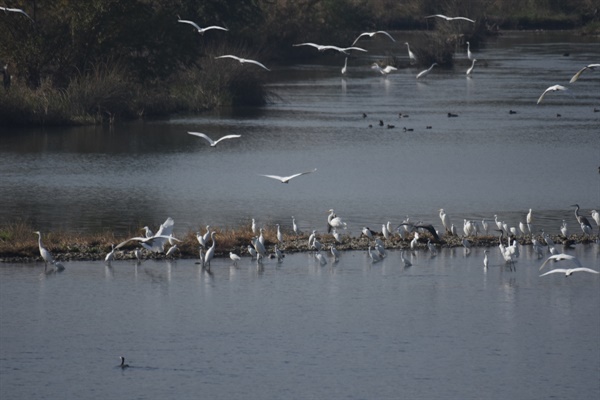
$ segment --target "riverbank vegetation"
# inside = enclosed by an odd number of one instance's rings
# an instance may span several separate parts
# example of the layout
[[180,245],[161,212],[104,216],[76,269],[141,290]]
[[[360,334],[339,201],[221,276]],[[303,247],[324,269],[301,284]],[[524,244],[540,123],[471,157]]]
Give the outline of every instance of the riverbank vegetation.
[[[473,45],[502,29],[581,29],[587,34],[598,34],[600,26],[597,3],[593,0],[556,1],[552,0],[447,0],[442,2],[423,0],[300,0],[296,1],[276,0],[95,0],[85,1],[63,0],[6,1],[6,6],[22,8],[32,19],[18,13],[0,13],[0,61],[6,68],[5,90],[0,90],[0,125],[21,124],[48,125],[87,124],[145,117],[162,117],[178,113],[193,113],[221,106],[260,105],[268,102],[269,94],[265,87],[268,72],[250,65],[241,65],[232,60],[215,60],[215,56],[229,54],[260,60],[264,63],[284,63],[314,54],[291,47],[293,43],[311,41],[338,44],[351,42],[359,32],[376,29],[401,30],[422,30],[431,46],[419,50],[424,64],[435,61],[449,66],[457,44],[469,39]],[[468,22],[451,23],[423,18],[436,13],[465,16],[476,20],[475,25]],[[228,27],[229,31],[213,30],[199,34],[190,25],[178,23],[178,18],[192,20],[202,26],[217,25]]]

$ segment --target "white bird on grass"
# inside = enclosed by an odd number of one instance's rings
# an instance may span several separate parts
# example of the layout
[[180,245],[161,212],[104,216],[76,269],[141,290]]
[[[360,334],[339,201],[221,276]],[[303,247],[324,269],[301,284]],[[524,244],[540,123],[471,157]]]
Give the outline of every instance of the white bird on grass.
[[412,51],[410,49],[409,43],[407,42],[405,42],[405,44],[407,47],[408,54],[411,64],[417,61],[416,57]]
[[371,38],[377,34],[382,34],[388,37],[394,42],[395,42],[395,39],[388,33],[384,31],[377,31],[373,32],[366,32],[362,33],[356,38],[352,44],[353,47],[362,37],[367,36],[371,37]]
[[537,101],[537,104],[540,104],[546,94],[546,93],[551,92],[560,91],[564,91],[569,94],[571,94],[570,93],[569,89],[564,86],[560,85],[557,84],[549,87],[543,92]]
[[295,174],[290,176],[267,175],[259,174],[261,176],[267,177],[269,178],[278,180],[283,183],[289,183],[290,180],[297,177],[315,172],[318,169],[313,169],[313,170]]
[[189,20],[178,19],[178,23],[183,23],[191,25],[196,29],[199,34],[204,34],[206,31],[214,29],[226,31],[228,31],[228,29],[220,26],[209,26],[205,28],[202,28],[194,22]]
[[416,77],[416,79],[419,79],[424,77],[428,75],[433,68],[433,67],[437,65],[438,64],[434,62],[429,68],[420,72]]
[[281,231],[280,226],[279,224],[276,224],[277,228],[277,232],[276,235],[278,242],[282,243],[284,239],[283,235]]
[[587,272],[595,274],[600,274],[600,272],[594,270],[589,268],[576,268],[572,269],[555,269],[540,275],[540,277],[555,273],[564,273],[566,277],[568,277],[572,274],[576,272]]
[[578,80],[581,74],[585,71],[589,69],[589,70],[593,70],[600,67],[600,64],[589,64],[578,71],[571,79],[569,83],[573,83]]
[[474,68],[475,63],[477,60],[478,59],[473,59],[472,62],[472,64],[470,68],[466,71],[466,75],[469,76],[472,72]]
[[0,7],[0,11],[9,12],[19,13],[25,16],[33,22],[35,22],[26,12],[21,9],[16,8]]
[[46,268],[48,263],[54,263],[54,260],[51,254],[43,245],[41,239],[41,232],[39,231],[33,232],[38,235],[38,241],[39,251],[41,256],[45,263]]
[[254,64],[259,66],[263,68],[268,71],[270,71],[270,69],[266,67],[266,66],[259,62],[254,60],[242,58],[234,55],[222,55],[214,58],[217,59],[228,58],[233,59],[239,61],[241,64],[248,63]]
[[393,71],[396,71],[397,69],[398,68],[389,65],[384,68],[381,68],[377,63],[373,63],[371,67],[373,69],[381,73],[381,74],[386,76]]
[[293,47],[306,46],[308,46],[313,47],[318,49],[318,51],[333,50],[346,54],[350,50],[354,50],[358,51],[367,52],[367,50],[357,47],[351,47],[341,48],[337,46],[329,45],[321,45],[309,42],[304,43],[294,44],[293,43]]
[[205,134],[204,133],[194,132],[188,132],[188,134],[196,136],[204,139],[209,143],[211,147],[216,147],[216,145],[220,142],[224,140],[236,138],[238,138],[242,136],[233,134],[224,136],[215,141]]
[[459,16],[457,17],[450,17],[440,14],[436,14],[434,15],[427,16],[424,18],[432,18],[436,17],[439,18],[444,19],[447,21],[460,20],[464,20],[473,23],[475,23],[475,21],[471,19],[464,17]]

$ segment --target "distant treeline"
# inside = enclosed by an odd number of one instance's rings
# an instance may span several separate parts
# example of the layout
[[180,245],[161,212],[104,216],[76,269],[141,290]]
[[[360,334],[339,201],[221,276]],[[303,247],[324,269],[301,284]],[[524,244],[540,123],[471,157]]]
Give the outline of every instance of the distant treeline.
[[[425,29],[436,32],[439,25],[423,16],[439,13],[464,16],[478,21],[472,26],[464,26],[454,32],[440,31],[444,35],[465,35],[482,37],[499,29],[566,29],[586,27],[592,32],[600,26],[596,0],[272,0],[47,0],[7,1],[2,6],[22,9],[31,19],[20,13],[0,11],[0,64],[5,67],[5,90],[0,90],[0,124],[51,124],[84,123],[186,112],[194,112],[222,105],[262,105],[269,99],[264,87],[265,71],[248,65],[243,66],[232,60],[215,60],[214,56],[230,53],[267,62],[281,62],[290,55],[292,42],[308,41],[347,44],[361,31],[379,29]],[[177,23],[178,19],[192,20],[202,27],[213,25],[225,26],[229,31],[211,30],[201,35],[189,24]]]

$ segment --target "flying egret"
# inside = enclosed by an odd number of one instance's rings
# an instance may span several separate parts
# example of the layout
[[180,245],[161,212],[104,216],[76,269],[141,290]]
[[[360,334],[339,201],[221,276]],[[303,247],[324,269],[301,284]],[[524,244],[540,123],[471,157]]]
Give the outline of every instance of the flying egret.
[[54,260],[50,252],[43,246],[41,238],[41,233],[42,232],[38,231],[33,232],[38,235],[38,245],[40,254],[45,263],[46,268],[48,263],[54,263]]
[[416,77],[416,79],[419,79],[424,77],[428,75],[433,68],[433,67],[437,65],[438,64],[434,62],[429,68],[420,72]]
[[344,65],[342,69],[341,70],[341,74],[344,75],[346,74],[347,70],[347,63],[348,57],[345,57]]
[[477,60],[478,59],[473,59],[472,62],[472,64],[470,68],[466,71],[466,75],[469,76],[472,72],[474,68],[475,63]]
[[467,56],[469,60],[472,60],[473,59],[473,55],[470,49],[470,42],[468,41],[466,41],[467,47]]
[[178,19],[178,23],[183,23],[191,25],[196,29],[199,34],[204,34],[206,31],[214,29],[226,31],[228,31],[228,29],[220,26],[210,26],[203,28],[202,28],[194,22],[189,20]]
[[35,22],[26,12],[21,9],[16,8],[0,7],[0,11],[8,12],[12,12],[21,14],[25,16],[30,20],[33,22]]
[[259,66],[263,68],[268,71],[270,71],[271,70],[261,63],[257,61],[249,59],[241,58],[237,56],[233,55],[222,55],[214,58],[217,59],[228,58],[233,59],[239,61],[241,64],[248,63],[254,64]]
[[131,241],[136,241],[140,242],[141,246],[152,252],[160,252],[164,251],[164,245],[168,240],[182,241],[177,239],[172,236],[172,232],[174,224],[173,218],[169,217],[160,227],[156,234],[150,237],[136,237],[130,238],[118,244],[114,249],[119,249]]
[[576,268],[572,269],[555,269],[540,275],[540,277],[555,273],[564,273],[566,277],[568,277],[572,274],[576,272],[587,272],[595,274],[600,274],[600,272],[594,270],[589,268]]
[[599,68],[600,66],[600,64],[589,64],[578,71],[571,79],[569,83],[573,83],[578,80],[581,74],[588,69],[593,71],[595,68]]
[[233,134],[224,136],[215,141],[214,141],[209,137],[206,134],[197,132],[188,132],[188,134],[196,136],[204,139],[209,143],[211,147],[216,147],[216,145],[220,142],[224,140],[236,138],[238,138],[242,136]]
[[396,71],[397,69],[398,68],[389,65],[384,68],[381,68],[377,63],[373,63],[371,67],[371,69],[373,69],[381,73],[381,74],[386,76],[393,71]]
[[405,44],[407,47],[408,54],[409,58],[411,64],[417,61],[417,59],[413,52],[410,49],[409,43],[407,42],[405,42]]
[[546,93],[551,92],[560,91],[564,91],[569,94],[571,94],[570,93],[569,89],[564,86],[560,85],[557,84],[549,87],[543,92],[537,101],[537,104],[539,104],[543,99],[546,94]]
[[319,50],[317,51],[334,50],[347,55],[349,50],[354,50],[358,51],[367,52],[367,50],[357,47],[353,47],[341,48],[337,46],[329,45],[321,45],[309,42],[304,43],[294,44],[293,43],[292,47],[307,46],[313,47],[317,49]]
[[546,259],[539,269],[541,271],[549,261],[569,261],[576,265],[575,266],[579,268],[583,268],[583,266],[579,260],[574,256],[568,254],[560,253],[558,254],[552,255]]
[[424,18],[432,18],[436,17],[439,18],[444,19],[447,21],[460,20],[464,20],[473,23],[475,23],[475,21],[471,19],[464,17],[459,16],[457,17],[450,17],[440,14],[436,14],[434,15],[427,16]]
[[366,32],[362,33],[356,38],[352,44],[353,47],[362,37],[368,36],[371,37],[371,38],[377,34],[382,34],[388,37],[393,41],[391,42],[395,42],[395,39],[388,33],[384,31],[377,31],[373,32]]
[[297,177],[315,172],[318,169],[313,169],[313,170],[295,174],[290,176],[267,175],[259,174],[261,176],[267,177],[269,178],[278,180],[283,183],[289,183],[290,180]]

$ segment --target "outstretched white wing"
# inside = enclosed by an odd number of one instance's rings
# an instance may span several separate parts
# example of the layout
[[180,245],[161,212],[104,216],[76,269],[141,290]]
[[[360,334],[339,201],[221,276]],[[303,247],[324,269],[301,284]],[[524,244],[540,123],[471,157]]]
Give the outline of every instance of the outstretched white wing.
[[196,29],[199,31],[203,30],[202,29],[201,27],[194,22],[189,20],[183,20],[179,19],[178,21],[179,23],[183,23],[191,25]]
[[198,132],[189,132],[188,130],[188,134],[196,136],[204,139],[208,142],[209,142],[211,146],[214,146],[216,143],[209,137],[206,134]]

